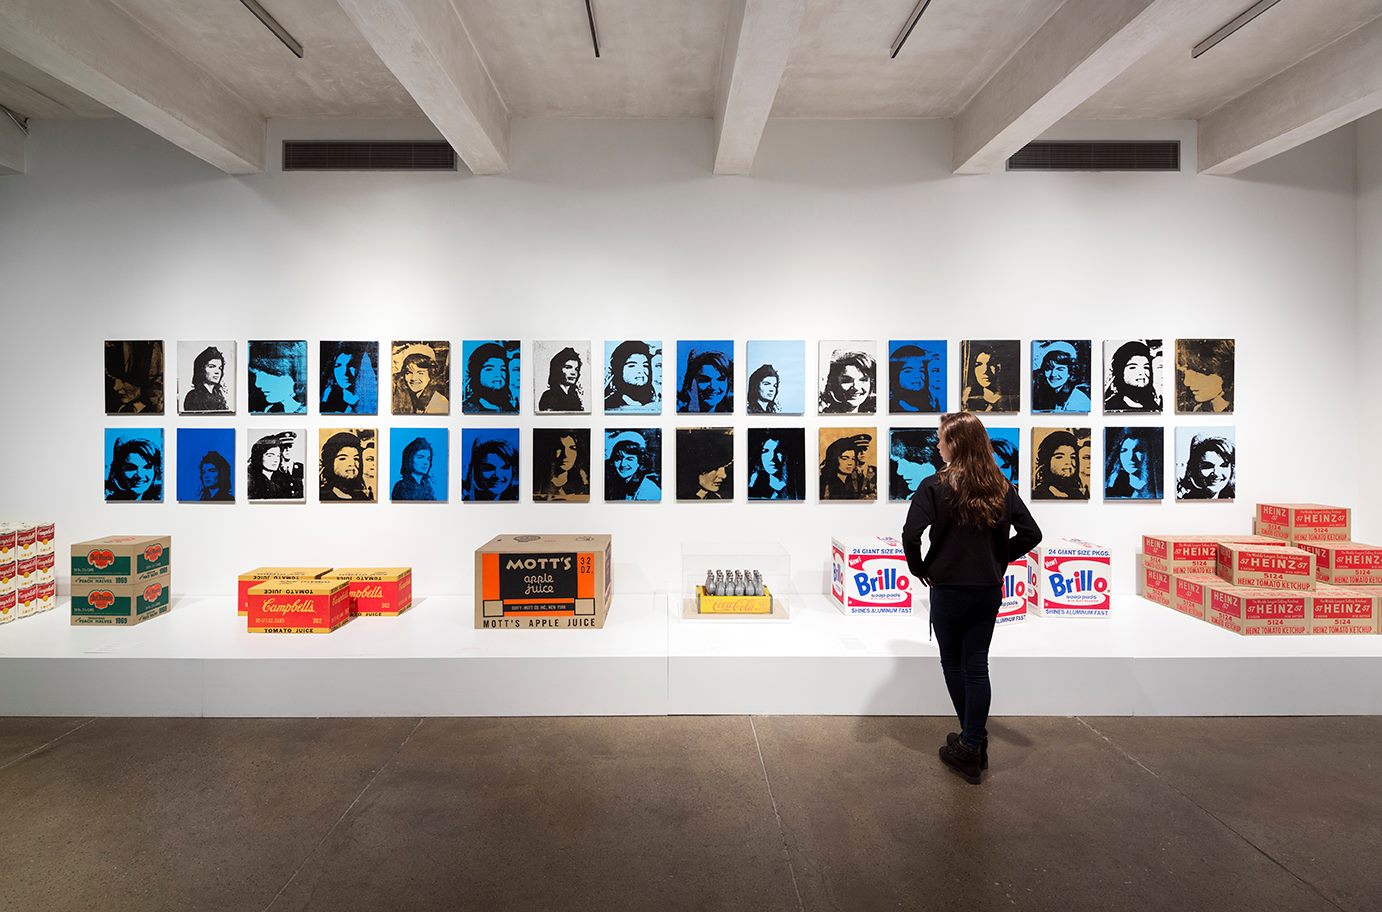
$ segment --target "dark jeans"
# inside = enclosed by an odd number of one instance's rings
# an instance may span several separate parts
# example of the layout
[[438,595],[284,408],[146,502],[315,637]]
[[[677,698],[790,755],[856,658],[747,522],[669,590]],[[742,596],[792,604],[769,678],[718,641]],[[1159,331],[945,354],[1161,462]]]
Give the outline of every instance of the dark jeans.
[[988,654],[1002,597],[1000,587],[969,588],[934,586],[930,588],[930,621],[938,643],[944,679],[961,726],[962,739],[975,748],[987,739],[986,725],[991,701],[991,689],[988,667]]

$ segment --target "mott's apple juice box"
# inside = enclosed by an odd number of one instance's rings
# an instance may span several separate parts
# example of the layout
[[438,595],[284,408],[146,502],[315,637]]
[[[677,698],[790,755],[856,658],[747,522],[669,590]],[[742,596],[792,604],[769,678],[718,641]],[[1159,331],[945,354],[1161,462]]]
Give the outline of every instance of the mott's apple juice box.
[[333,569],[329,567],[260,567],[239,575],[237,589],[237,613],[241,616],[247,616],[249,609],[249,592],[251,588],[262,583],[274,580],[305,580],[321,578]]
[[1295,542],[1308,541],[1347,541],[1351,539],[1351,513],[1348,508],[1321,504],[1302,503],[1298,504],[1286,503],[1267,504],[1257,504],[1255,528],[1260,534]]
[[919,585],[909,574],[900,539],[888,536],[832,539],[832,597],[847,614],[858,615],[911,614],[917,602]]
[[335,568],[321,578],[346,580],[348,584],[351,616],[396,616],[407,610],[412,605],[412,570],[406,567],[388,568]]
[[132,536],[116,535],[79,543],[72,544],[70,569],[73,587],[82,584],[97,586],[130,586],[153,580],[170,572],[171,562],[171,536]]
[[500,535],[475,551],[476,586],[475,609],[475,628],[493,629],[514,628],[603,628],[609,607],[611,591],[612,540],[610,534]]
[[1291,590],[1313,590],[1316,584],[1314,554],[1294,547],[1278,547],[1221,543],[1218,547],[1216,574],[1234,586]]
[[291,579],[287,580],[271,580],[251,587],[249,593],[248,631],[252,633],[331,633],[350,619],[349,584],[346,580]]
[[1330,583],[1337,586],[1382,586],[1382,547],[1349,541],[1335,542],[1313,542],[1301,541],[1295,546],[1314,555],[1316,562],[1316,579],[1321,582]]
[[1356,634],[1368,635],[1379,632],[1379,596],[1373,592],[1321,583],[1310,596],[1310,633],[1317,635]]
[[1010,562],[1005,572],[1002,585],[1002,600],[997,618],[997,624],[1017,622],[1026,620],[1031,599],[1030,589],[1035,585],[1035,553],[1031,553]]
[[1301,635],[1310,633],[1310,622],[1308,618],[1310,594],[1302,591],[1237,587],[1214,587],[1209,594],[1207,619],[1211,624],[1241,635]]
[[1037,613],[1043,616],[1062,617],[1107,617],[1111,607],[1111,554],[1107,548],[1081,540],[1066,538],[1040,550],[1041,564],[1040,576],[1041,596]]

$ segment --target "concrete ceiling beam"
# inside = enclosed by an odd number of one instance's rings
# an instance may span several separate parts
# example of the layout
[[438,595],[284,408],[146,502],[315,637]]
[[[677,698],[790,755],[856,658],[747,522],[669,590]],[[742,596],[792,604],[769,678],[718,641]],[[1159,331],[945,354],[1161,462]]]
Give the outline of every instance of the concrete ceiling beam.
[[248,104],[187,59],[152,36],[138,21],[105,0],[7,0],[0,4],[0,48],[105,105],[227,173],[246,174],[264,170],[266,121]]
[[0,175],[23,174],[25,170],[25,143],[27,136],[5,111],[0,111]]
[[453,3],[434,0],[339,0],[339,4],[373,49],[474,174],[508,173],[509,113]]
[[1034,140],[1166,39],[1180,19],[1193,9],[1198,0],[1066,0],[965,107],[955,120],[953,166],[956,173],[985,173],[1003,168],[1008,158]]
[[1198,125],[1198,163],[1200,172],[1228,176],[1382,109],[1382,19],[1376,19],[1210,113]]
[[721,61],[715,101],[715,174],[749,174],[803,17],[806,0],[733,0]]

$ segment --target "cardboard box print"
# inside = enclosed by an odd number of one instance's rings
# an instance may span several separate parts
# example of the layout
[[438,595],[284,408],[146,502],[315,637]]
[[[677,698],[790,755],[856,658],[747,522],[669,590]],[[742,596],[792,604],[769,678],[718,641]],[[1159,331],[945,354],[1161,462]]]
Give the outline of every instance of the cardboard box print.
[[746,450],[748,465],[747,493],[749,501],[800,501],[806,498],[805,428],[799,427],[755,427],[748,429]]
[[1033,500],[1063,500],[1086,501],[1090,499],[1090,474],[1092,459],[1092,441],[1090,428],[1053,428],[1033,427],[1032,432],[1032,450],[1033,454],[1031,495]]
[[275,340],[251,340],[248,344],[248,366],[249,414],[307,414],[307,341]]
[[1176,497],[1177,501],[1194,500],[1234,501],[1236,492],[1236,458],[1235,429],[1231,427],[1177,427],[1176,432]]
[[538,341],[534,343],[532,365],[535,411],[539,414],[591,414],[592,385],[598,381],[599,371],[591,359],[591,345],[588,339],[569,341]]
[[662,498],[662,432],[660,428],[611,428],[605,430],[605,501],[610,502],[628,501],[641,502],[660,502]]
[[572,502],[587,503],[590,499],[590,428],[534,428],[533,433],[533,501],[538,502]]
[[323,415],[351,414],[374,415],[378,413],[379,346],[376,341],[321,341],[320,346],[319,371],[320,411]]
[[821,501],[875,501],[878,496],[877,461],[877,429],[873,427],[823,427],[818,430],[819,474],[819,496]]
[[1146,414],[1161,414],[1163,410],[1162,381],[1164,346],[1160,338],[1104,341],[1104,413],[1109,414],[1137,413]]
[[464,369],[462,411],[468,415],[518,414],[520,409],[521,392],[521,343],[517,340],[465,340],[463,344]]
[[766,414],[801,415],[805,412],[806,375],[805,370],[805,343],[801,340],[786,341],[750,340],[747,344],[747,359],[745,369],[747,384],[745,392],[746,412],[751,415]]
[[366,472],[366,453],[374,453],[372,464],[377,474],[377,430],[372,428],[321,428],[319,432],[319,501],[323,503],[372,503],[377,501],[377,475],[371,479]]
[[960,350],[960,366],[959,381],[961,410],[974,412],[1013,413],[1020,411],[1022,379],[1021,368],[1021,343],[1016,340],[962,340]]
[[678,385],[676,410],[677,414],[728,414],[734,412],[734,344],[732,340],[678,340],[677,345]]
[[179,341],[177,351],[177,380],[178,412],[182,415],[227,415],[236,413],[237,354],[235,341],[231,340],[213,341]]
[[661,340],[605,341],[604,366],[604,409],[606,413],[629,414],[660,414],[662,410],[663,352]]
[[890,340],[889,345],[889,412],[893,414],[938,414],[946,411],[948,400],[948,365],[946,340]]
[[734,432],[732,428],[677,428],[676,435],[677,500],[688,502],[732,501],[734,497]]
[[[435,340],[431,341],[393,341],[391,349],[391,408],[394,415],[450,415],[451,344],[447,341]],[[491,381],[501,387],[508,382],[502,349],[498,356],[498,377]],[[507,394],[501,390],[494,395],[497,401],[507,401]]]
[[246,485],[247,499],[252,502],[304,503],[304,476],[306,449],[306,428],[287,429],[247,429]]
[[162,428],[106,428],[104,436],[104,463],[105,469],[104,496],[105,502],[162,502],[164,482],[164,433]]
[[1032,413],[1088,413],[1092,410],[1091,377],[1091,340],[1035,340],[1031,343]]
[[834,414],[875,414],[877,409],[878,374],[877,369],[877,343],[873,341],[824,341],[819,344],[818,412],[823,415]]
[[1176,412],[1181,413],[1201,413],[1232,414],[1234,406],[1235,339],[1179,339],[1176,345]]
[[106,415],[162,415],[164,411],[164,351],[162,339],[136,341],[105,341],[104,346],[104,382]]

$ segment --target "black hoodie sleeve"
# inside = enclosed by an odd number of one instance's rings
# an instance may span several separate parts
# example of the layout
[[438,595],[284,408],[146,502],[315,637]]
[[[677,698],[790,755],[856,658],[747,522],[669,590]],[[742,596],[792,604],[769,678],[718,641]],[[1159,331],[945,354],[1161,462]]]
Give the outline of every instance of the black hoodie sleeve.
[[1014,488],[1009,490],[1008,505],[1011,517],[1011,524],[1014,534],[1008,541],[1008,561],[1024,556],[1042,541],[1042,532],[1032,516],[1027,506]]
[[920,579],[926,578],[922,556],[920,550],[922,535],[934,520],[932,505],[930,501],[930,486],[924,483],[912,498],[907,518],[902,531],[902,544],[910,575]]

